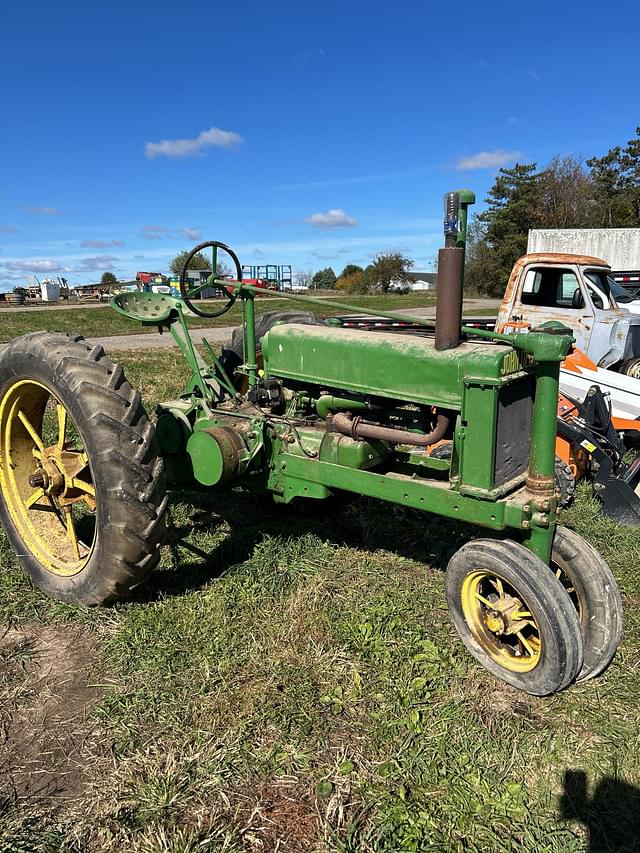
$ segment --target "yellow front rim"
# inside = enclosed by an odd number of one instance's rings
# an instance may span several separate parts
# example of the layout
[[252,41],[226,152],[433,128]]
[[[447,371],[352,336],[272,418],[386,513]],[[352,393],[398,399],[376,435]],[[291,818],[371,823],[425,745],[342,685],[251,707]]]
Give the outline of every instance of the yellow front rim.
[[96,537],[96,508],[95,489],[90,465],[80,433],[67,409],[50,389],[37,381],[23,379],[17,381],[6,389],[0,402],[0,489],[12,522],[29,551],[45,569],[56,575],[71,576],[81,572],[91,556]]
[[468,574],[462,585],[461,602],[465,620],[475,639],[493,660],[508,670],[521,673],[533,670],[540,662],[542,643],[538,626],[529,607],[520,593],[508,582],[494,572],[478,570]]

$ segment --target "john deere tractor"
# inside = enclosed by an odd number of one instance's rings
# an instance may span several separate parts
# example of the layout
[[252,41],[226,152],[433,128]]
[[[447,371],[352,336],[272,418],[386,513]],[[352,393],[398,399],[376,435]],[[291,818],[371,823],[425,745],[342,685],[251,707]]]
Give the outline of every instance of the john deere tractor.
[[[333,501],[345,493],[362,495],[487,529],[489,535],[467,542],[452,556],[446,571],[446,591],[453,624],[469,652],[497,677],[531,694],[548,695],[602,672],[612,659],[621,635],[622,607],[615,580],[603,558],[579,535],[557,524],[554,477],[559,365],[573,342],[563,327],[507,336],[461,326],[464,246],[470,191],[445,195],[445,246],[439,252],[436,322],[412,333],[352,329],[318,321],[307,311],[255,316],[256,287],[243,284],[240,261],[232,250],[215,240],[194,247],[181,275],[181,299],[155,293],[123,293],[112,298],[112,307],[130,319],[171,331],[192,373],[183,394],[158,406],[153,423],[120,367],[84,338],[43,331],[15,339],[0,357],[0,517],[19,560],[39,588],[55,598],[84,605],[106,604],[131,593],[157,564],[165,531],[167,491],[242,487],[286,505],[294,501]],[[218,357],[206,343],[197,349],[184,319],[191,312],[208,318],[225,313],[239,299],[243,305],[243,329]],[[211,276],[193,288],[185,275],[192,255],[210,248],[215,272],[219,253],[227,252],[236,270],[232,281]],[[209,302],[197,299],[203,288],[219,289],[223,301]],[[325,302],[337,311],[362,310],[333,300]],[[400,323],[417,319],[388,311],[383,316]],[[290,296],[317,305],[323,300]]]

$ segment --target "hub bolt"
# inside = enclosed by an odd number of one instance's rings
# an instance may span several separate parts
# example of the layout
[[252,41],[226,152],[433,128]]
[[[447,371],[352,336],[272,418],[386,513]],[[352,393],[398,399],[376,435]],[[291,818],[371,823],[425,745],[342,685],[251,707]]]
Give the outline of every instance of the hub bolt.
[[30,476],[28,481],[30,486],[33,488],[46,488],[48,481],[48,477],[46,473],[43,469],[40,469]]

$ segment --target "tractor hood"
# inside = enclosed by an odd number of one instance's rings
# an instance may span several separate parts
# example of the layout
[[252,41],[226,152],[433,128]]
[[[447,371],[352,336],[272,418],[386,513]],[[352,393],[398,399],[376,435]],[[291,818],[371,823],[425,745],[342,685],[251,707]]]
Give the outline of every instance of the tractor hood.
[[522,371],[523,358],[519,352],[507,344],[488,341],[463,342],[456,348],[440,351],[435,348],[434,339],[430,337],[297,324],[281,324],[269,330],[261,342],[266,375],[319,385],[324,388],[346,390],[354,393],[452,409],[461,409],[463,390],[466,382],[479,381],[491,385],[506,384]]

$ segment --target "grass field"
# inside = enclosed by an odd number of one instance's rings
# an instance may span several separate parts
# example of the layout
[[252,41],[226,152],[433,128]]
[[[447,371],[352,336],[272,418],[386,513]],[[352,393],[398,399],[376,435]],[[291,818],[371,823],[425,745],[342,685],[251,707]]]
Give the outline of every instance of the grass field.
[[[81,332],[86,338],[131,334],[156,331],[156,327],[145,327],[118,314],[107,306],[66,309],[39,309],[32,308],[11,310],[0,314],[0,343],[8,341],[21,334],[46,328],[52,330],[71,333]],[[337,300],[362,308],[373,310],[398,310],[435,305],[435,298],[427,294],[414,293],[405,295],[341,296]],[[241,321],[241,306],[237,304],[222,317],[207,319],[194,316],[188,318],[189,326],[196,328],[238,325]],[[287,299],[265,297],[256,299],[256,313],[274,310],[290,310],[294,306],[306,311],[305,305]],[[339,312],[335,309],[319,306],[313,311],[320,316],[328,316]],[[218,304],[210,302],[204,305],[216,308]]]
[[[640,535],[604,519],[585,488],[563,520],[600,549],[620,582],[625,604],[625,638],[612,665],[604,676],[551,698],[538,700],[505,687],[469,658],[448,622],[442,572],[452,551],[479,531],[361,499],[322,517],[278,510],[236,491],[211,496],[179,495],[172,500],[170,538],[159,569],[134,601],[107,609],[84,611],[47,600],[32,588],[0,534],[0,732],[0,851],[39,853],[196,853],[218,851],[554,851],[636,851],[640,842]],[[130,377],[150,403],[171,395],[184,381],[184,367],[173,352],[119,354]]]

